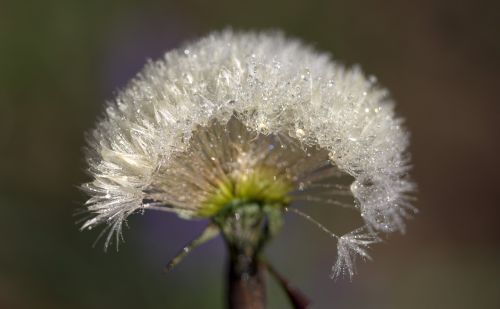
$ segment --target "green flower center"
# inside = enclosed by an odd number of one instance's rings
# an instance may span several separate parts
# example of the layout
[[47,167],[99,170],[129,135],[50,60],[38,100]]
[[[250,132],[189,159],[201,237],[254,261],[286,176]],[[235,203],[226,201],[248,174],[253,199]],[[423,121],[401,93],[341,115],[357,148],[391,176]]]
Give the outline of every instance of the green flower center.
[[280,174],[274,169],[270,167],[257,167],[249,171],[227,176],[218,183],[218,189],[202,203],[198,215],[204,217],[210,217],[215,215],[220,212],[229,205],[243,205],[253,203],[261,205],[273,205],[273,207],[281,208],[289,204],[291,200],[289,194],[293,189],[293,183],[285,176]]

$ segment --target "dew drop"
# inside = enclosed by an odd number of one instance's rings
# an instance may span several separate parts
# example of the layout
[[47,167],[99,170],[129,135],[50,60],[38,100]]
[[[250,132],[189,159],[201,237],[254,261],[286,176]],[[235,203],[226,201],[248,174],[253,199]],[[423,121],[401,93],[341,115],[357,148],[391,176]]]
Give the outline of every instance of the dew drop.
[[299,191],[303,191],[305,187],[305,184],[302,182],[300,182],[298,187]]

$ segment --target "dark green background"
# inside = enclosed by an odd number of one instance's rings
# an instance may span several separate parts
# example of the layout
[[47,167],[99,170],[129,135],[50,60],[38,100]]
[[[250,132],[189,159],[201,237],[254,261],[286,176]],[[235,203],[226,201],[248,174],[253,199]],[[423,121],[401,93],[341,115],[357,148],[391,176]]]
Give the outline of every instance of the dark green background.
[[[87,179],[82,153],[83,133],[92,127],[106,100],[141,68],[147,58],[156,58],[185,41],[228,26],[238,29],[260,29],[279,28],[333,54],[336,59],[348,64],[360,63],[366,72],[377,75],[381,83],[389,88],[412,134],[413,174],[419,185],[418,206],[421,211],[409,224],[407,236],[395,235],[373,250],[374,262],[359,265],[359,274],[352,283],[345,281],[334,282],[327,278],[335,257],[334,242],[317,229],[300,219],[288,218],[285,229],[268,249],[269,257],[276,266],[311,297],[317,308],[500,308],[499,158],[500,8],[491,1],[250,1],[181,1],[174,3],[143,1],[10,1],[0,0],[0,308],[217,308],[223,305],[223,284],[224,248],[220,240],[196,251],[169,275],[162,274],[162,266],[183,244],[200,231],[204,223],[183,221],[170,215],[152,213],[131,218],[130,229],[125,232],[126,242],[118,252],[103,252],[101,243],[91,248],[98,231],[79,233],[72,213],[86,199],[75,187]],[[345,229],[353,219],[346,211],[312,206],[309,212],[333,229]],[[269,296],[272,308],[286,308],[286,299],[272,283]]]

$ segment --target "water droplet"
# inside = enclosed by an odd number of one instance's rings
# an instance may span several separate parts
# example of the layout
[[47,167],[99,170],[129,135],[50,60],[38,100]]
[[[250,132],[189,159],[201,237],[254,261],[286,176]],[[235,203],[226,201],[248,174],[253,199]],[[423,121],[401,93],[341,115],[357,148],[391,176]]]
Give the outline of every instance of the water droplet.
[[261,122],[261,123],[258,124],[258,129],[267,129],[268,128],[267,125]]
[[301,75],[301,79],[305,81],[307,81],[309,76],[310,76],[310,72],[309,69],[307,69],[303,72],[305,73]]
[[189,55],[190,54],[190,50],[189,49],[185,49],[184,52],[185,55]]
[[187,82],[190,84],[193,82],[193,78],[191,74],[186,73],[185,75],[184,73],[184,76]]
[[295,134],[296,132],[297,137],[303,137],[305,134],[304,130],[303,130],[299,128],[297,128]]

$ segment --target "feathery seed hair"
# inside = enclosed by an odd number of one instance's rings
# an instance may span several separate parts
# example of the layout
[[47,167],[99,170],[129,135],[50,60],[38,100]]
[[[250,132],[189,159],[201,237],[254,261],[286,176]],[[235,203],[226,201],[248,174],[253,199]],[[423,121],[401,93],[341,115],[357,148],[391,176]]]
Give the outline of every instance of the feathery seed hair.
[[[353,277],[355,257],[369,258],[366,249],[373,243],[380,241],[379,234],[404,230],[404,219],[413,211],[408,194],[415,188],[408,178],[409,161],[407,153],[408,135],[393,110],[393,104],[386,90],[379,86],[373,77],[367,78],[358,67],[349,69],[296,40],[290,39],[279,33],[240,33],[225,31],[213,34],[166,54],[162,59],[149,63],[106,108],[105,116],[89,136],[87,160],[92,181],[81,186],[90,196],[86,204],[89,215],[81,229],[90,229],[100,224],[107,225],[102,234],[106,235],[105,248],[115,237],[116,245],[120,241],[122,226],[128,216],[136,212],[150,209],[175,212],[182,218],[213,218],[235,201],[265,204],[281,213],[289,210],[313,222],[337,240],[338,259],[331,272],[334,278],[346,273]],[[338,236],[297,208],[297,201],[312,201],[352,208],[360,213],[365,225],[343,236]]]

